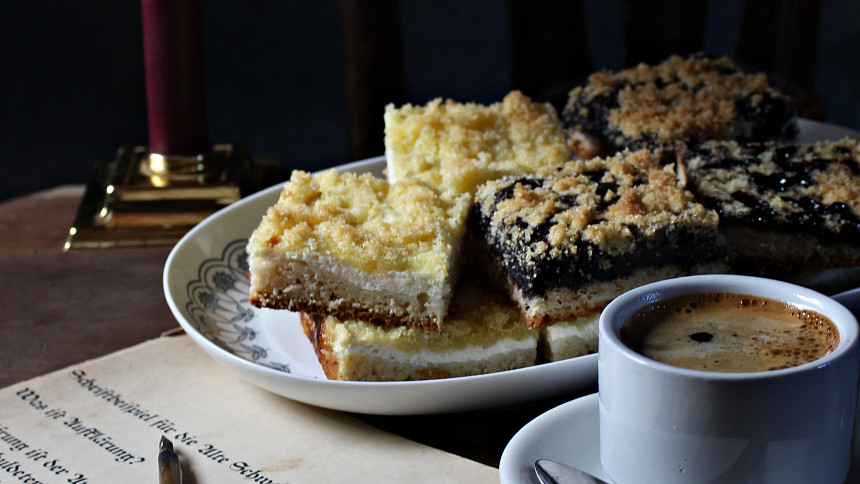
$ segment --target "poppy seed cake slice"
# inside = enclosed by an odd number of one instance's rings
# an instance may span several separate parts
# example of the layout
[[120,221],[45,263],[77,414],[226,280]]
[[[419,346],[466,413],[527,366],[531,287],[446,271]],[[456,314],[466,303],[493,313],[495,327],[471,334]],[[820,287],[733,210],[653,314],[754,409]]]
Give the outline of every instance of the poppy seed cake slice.
[[683,167],[688,187],[704,205],[717,211],[720,216],[720,227],[726,238],[732,265],[741,269],[778,269],[782,271],[816,268],[846,268],[860,265],[860,142],[848,138],[837,141],[824,141],[812,144],[779,142],[741,143],[714,140],[679,150],[679,164]]
[[657,65],[642,64],[619,72],[600,71],[590,75],[586,84],[571,91],[568,102],[562,114],[562,123],[567,132],[571,151],[583,159],[609,155],[621,150],[672,146],[679,142],[698,142],[710,139],[725,139],[745,141],[775,139],[792,139],[798,132],[796,112],[789,98],[770,86],[765,74],[743,71],[728,58],[713,58],[697,53],[686,58],[673,56]]
[[672,171],[661,166],[649,150],[624,152],[612,157],[569,162],[559,169],[546,171],[534,176],[510,177],[486,183],[477,191],[471,222],[486,242],[488,257],[520,307],[529,327],[541,327],[561,321],[572,321],[601,309],[614,298],[627,290],[652,281],[696,273],[726,271],[725,248],[717,228],[718,214],[693,201],[693,195],[682,189]]

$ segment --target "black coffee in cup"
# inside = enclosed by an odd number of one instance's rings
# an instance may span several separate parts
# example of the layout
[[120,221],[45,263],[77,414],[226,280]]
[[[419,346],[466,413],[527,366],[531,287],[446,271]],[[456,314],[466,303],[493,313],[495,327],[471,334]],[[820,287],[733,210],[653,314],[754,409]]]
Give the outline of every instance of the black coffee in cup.
[[774,300],[735,293],[695,293],[660,302],[646,307],[635,314],[620,330],[620,339],[631,349],[649,358],[675,366],[699,370],[726,372],[757,372],[791,367],[814,361],[833,351],[839,345],[839,335],[834,323],[819,313]]

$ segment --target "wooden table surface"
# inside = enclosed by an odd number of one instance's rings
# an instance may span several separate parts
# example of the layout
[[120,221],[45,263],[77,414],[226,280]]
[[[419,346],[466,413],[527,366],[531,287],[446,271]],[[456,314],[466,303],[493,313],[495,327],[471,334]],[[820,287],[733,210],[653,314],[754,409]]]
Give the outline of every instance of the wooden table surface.
[[[63,252],[63,245],[83,193],[82,185],[57,188],[0,203],[0,344],[0,388],[115,351],[159,336],[179,327],[166,303],[162,288],[162,271],[171,247],[106,249]],[[419,416],[355,416],[374,426],[428,445],[497,467],[505,445],[521,427],[540,414],[570,399],[593,392],[595,387],[583,392],[520,407],[454,414]]]
[[83,186],[63,187],[0,203],[0,300],[3,308],[0,320],[0,386],[4,386],[118,350],[155,337],[177,326],[163,296],[161,280],[163,267],[171,248],[138,248],[96,251],[63,251],[63,246],[83,192]]

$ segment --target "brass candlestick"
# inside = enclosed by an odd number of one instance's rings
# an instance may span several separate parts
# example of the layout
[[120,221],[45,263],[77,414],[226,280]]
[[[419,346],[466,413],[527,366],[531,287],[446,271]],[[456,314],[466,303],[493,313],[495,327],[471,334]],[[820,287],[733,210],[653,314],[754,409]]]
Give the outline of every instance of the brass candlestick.
[[99,164],[92,175],[65,245],[65,249],[94,249],[125,246],[168,245],[174,243],[192,227],[207,216],[240,198],[240,186],[247,193],[258,190],[273,175],[279,173],[279,164],[274,160],[250,160],[241,146],[234,144],[211,144],[207,142],[204,90],[200,0],[141,0],[143,25],[148,123],[150,146],[128,146],[120,148],[115,160]]
[[234,144],[215,144],[208,153],[196,156],[168,156],[149,152],[146,146],[121,147],[115,160],[98,165],[92,175],[65,245],[65,249],[96,249],[125,246],[144,246],[167,245],[174,243],[190,229],[209,215],[241,198],[241,178],[260,164],[248,158],[242,147]]

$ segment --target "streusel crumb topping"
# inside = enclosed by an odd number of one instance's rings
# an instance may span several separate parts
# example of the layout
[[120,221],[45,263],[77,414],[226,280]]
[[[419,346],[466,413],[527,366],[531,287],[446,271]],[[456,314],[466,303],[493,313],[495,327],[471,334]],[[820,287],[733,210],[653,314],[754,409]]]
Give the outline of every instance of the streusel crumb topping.
[[726,219],[748,224],[787,230],[805,229],[820,234],[860,234],[860,142],[848,138],[838,141],[824,141],[812,144],[770,143],[741,143],[721,141],[710,141],[698,146],[688,147],[681,153],[681,161],[686,170],[689,186],[705,204],[714,208]]
[[679,185],[670,164],[665,169],[649,150],[623,152],[612,157],[570,162],[555,170],[543,170],[539,176],[529,176],[517,179],[510,177],[488,183],[479,188],[476,198],[483,216],[489,220],[489,233],[506,234],[502,238],[509,244],[529,247],[530,256],[559,257],[568,251],[575,252],[592,243],[608,253],[633,250],[641,236],[648,237],[672,224],[713,227],[718,223],[716,213],[707,210]]
[[251,236],[250,245],[252,253],[256,251],[277,254],[316,254],[333,257],[368,272],[413,270],[443,278],[448,274],[450,253],[463,235],[469,206],[469,197],[442,198],[431,189],[416,182],[388,183],[369,174],[358,175],[330,170],[315,175],[295,170],[284,188],[277,203],[269,208],[260,225]]
[[[688,136],[692,133],[710,133],[719,138],[730,136],[733,128],[731,122],[738,114],[735,101],[770,88],[764,73],[748,74],[738,70],[728,58],[713,59],[700,57],[684,58],[673,56],[660,64],[652,67],[645,64],[614,74],[604,71],[592,75],[589,79],[593,92],[586,95],[595,96],[620,84],[625,85],[618,95],[619,106],[610,112],[609,121],[619,127],[622,133],[630,137],[637,137],[646,132],[656,134],[661,141]],[[753,104],[761,101],[761,96],[753,96]]]
[[611,152],[625,148],[639,148],[683,141],[702,141],[709,138],[749,140],[772,138],[792,138],[796,133],[796,114],[788,97],[771,87],[765,74],[760,72],[745,72],[726,57],[714,58],[702,55],[693,55],[686,58],[674,56],[657,65],[642,64],[619,72],[600,71],[589,76],[587,85],[571,90],[562,121],[574,140],[589,136]]
[[448,100],[436,99],[423,106],[405,105],[399,108],[389,104],[385,111],[385,140],[388,175],[391,180],[418,179],[441,191],[452,190],[456,193],[473,193],[477,186],[486,181],[506,175],[528,173],[544,166],[559,165],[570,158],[557,113],[551,105],[534,102],[519,91],[512,91],[501,102],[490,105],[471,103],[463,104]]

